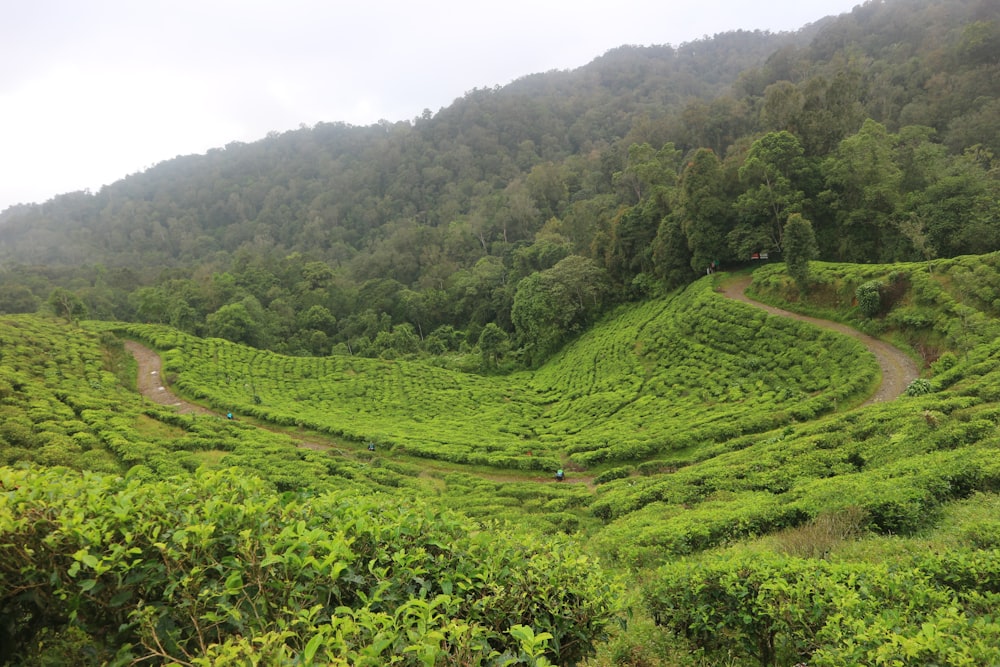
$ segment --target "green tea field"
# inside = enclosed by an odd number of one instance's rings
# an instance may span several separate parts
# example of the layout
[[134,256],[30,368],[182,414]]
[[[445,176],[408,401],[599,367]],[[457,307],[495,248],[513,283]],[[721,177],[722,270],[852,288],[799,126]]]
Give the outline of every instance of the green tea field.
[[[718,291],[729,276],[706,277],[679,293],[617,309],[535,372],[474,376],[416,360],[287,357],[159,326],[87,322],[82,327],[34,315],[0,318],[0,482],[0,568],[7,639],[24,660],[41,659],[66,645],[114,663],[238,664],[257,650],[280,664],[371,664],[406,653],[405,664],[706,664],[874,664],[992,664],[1000,631],[994,612],[1000,593],[999,523],[1000,450],[1000,256],[990,255],[911,265],[815,265],[813,291],[803,299],[777,264],[756,271],[750,291],[760,300],[846,324],[897,343],[924,369],[897,399],[864,405],[882,379],[875,357],[857,340],[726,298]],[[136,390],[137,367],[122,336],[159,352],[164,386],[206,411],[185,413],[143,398]],[[875,282],[879,308],[866,315],[855,303],[859,287]],[[551,480],[557,468],[566,469],[570,484]]]

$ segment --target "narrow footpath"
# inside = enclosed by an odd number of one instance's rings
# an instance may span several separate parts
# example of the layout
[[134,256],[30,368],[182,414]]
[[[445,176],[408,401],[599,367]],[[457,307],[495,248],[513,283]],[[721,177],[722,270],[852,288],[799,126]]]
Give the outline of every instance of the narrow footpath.
[[[204,414],[222,416],[222,415],[203,406],[189,402],[172,393],[162,378],[162,360],[155,351],[135,341],[125,340],[124,345],[126,350],[132,354],[137,363],[137,388],[140,394],[157,404],[172,407],[182,414]],[[320,451],[332,449],[332,445],[302,436],[293,432],[281,430],[295,440],[298,447]],[[268,428],[261,424],[254,424],[261,428]]]

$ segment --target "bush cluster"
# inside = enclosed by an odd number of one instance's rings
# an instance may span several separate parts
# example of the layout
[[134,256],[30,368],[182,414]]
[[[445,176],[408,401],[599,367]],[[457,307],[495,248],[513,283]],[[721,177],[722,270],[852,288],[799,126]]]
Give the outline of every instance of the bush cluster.
[[40,661],[46,638],[55,635],[67,641],[75,635],[103,659],[114,663],[159,662],[206,665],[256,654],[263,645],[279,664],[424,665],[448,661],[463,664],[522,664],[524,650],[570,665],[591,652],[616,614],[619,589],[597,564],[560,539],[549,538],[532,546],[499,529],[484,534],[468,521],[417,503],[404,505],[396,498],[339,493],[276,496],[265,483],[237,471],[218,471],[159,482],[71,473],[58,467],[44,470],[0,468],[0,601],[3,660]]
[[1000,552],[961,552],[943,556],[931,556],[896,565],[840,563],[775,556],[736,554],[670,564],[660,569],[644,589],[644,601],[656,623],[690,646],[717,660],[736,658],[766,665],[802,663],[823,667],[868,664],[946,664],[991,665],[1000,663],[1000,626],[993,611],[1000,600]]

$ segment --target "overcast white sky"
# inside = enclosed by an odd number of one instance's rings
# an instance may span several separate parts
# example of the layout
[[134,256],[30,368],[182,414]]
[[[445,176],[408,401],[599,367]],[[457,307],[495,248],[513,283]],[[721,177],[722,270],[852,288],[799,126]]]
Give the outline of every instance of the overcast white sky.
[[327,0],[28,0],[7,2],[0,16],[0,212],[11,204],[44,201],[59,193],[99,187],[178,155],[197,153],[235,141],[254,141],[266,135],[320,122],[343,121],[357,125],[412,119],[426,108],[436,112],[473,88],[506,84],[524,75],[556,69],[575,69],[621,44],[679,44],[734,29],[794,30],[826,16],[847,12],[862,0],[512,0],[490,3],[436,0],[346,2]]

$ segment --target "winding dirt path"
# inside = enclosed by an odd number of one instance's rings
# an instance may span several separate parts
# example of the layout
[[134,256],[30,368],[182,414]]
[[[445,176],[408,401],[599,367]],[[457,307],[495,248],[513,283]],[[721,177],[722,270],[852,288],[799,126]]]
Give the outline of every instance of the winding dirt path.
[[743,302],[764,310],[768,313],[809,323],[822,328],[850,336],[862,342],[875,356],[881,369],[881,384],[877,390],[861,407],[892,400],[902,395],[909,384],[920,375],[916,364],[911,357],[892,345],[842,324],[791,312],[752,300],[744,294],[751,281],[751,276],[741,276],[722,285],[722,294],[728,298]]
[[[124,344],[126,350],[131,353],[136,360],[138,368],[137,377],[137,388],[140,394],[157,404],[173,407],[182,414],[194,413],[221,416],[221,414],[199,405],[187,401],[172,393],[166,386],[162,377],[162,361],[157,352],[135,341],[125,339]],[[279,431],[295,439],[297,447],[319,451],[335,450],[346,456],[345,452],[332,444],[309,439],[301,435],[283,430]],[[504,475],[499,472],[492,474],[479,476],[499,483],[508,482],[527,482],[550,483],[555,482],[551,476],[524,477]],[[565,483],[583,483],[594,489],[593,475],[584,475],[577,473],[566,477]],[[270,430],[265,423],[254,422],[257,427]],[[430,469],[436,469],[435,465],[426,465]]]

